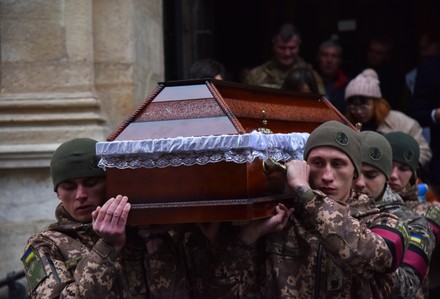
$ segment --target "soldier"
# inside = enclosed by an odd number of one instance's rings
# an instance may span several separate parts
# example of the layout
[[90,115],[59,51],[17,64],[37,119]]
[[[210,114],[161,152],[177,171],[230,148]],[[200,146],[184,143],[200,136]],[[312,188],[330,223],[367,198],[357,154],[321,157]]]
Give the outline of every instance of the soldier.
[[280,29],[280,31],[272,38],[272,47],[273,55],[272,59],[250,70],[244,81],[248,84],[276,88],[281,88],[288,73],[298,67],[305,67],[311,69],[313,72],[318,85],[319,94],[325,94],[325,91],[323,83],[317,72],[313,70],[312,66],[299,56],[301,40],[300,34],[293,24],[284,24]]
[[[105,198],[106,182],[104,170],[97,166],[98,159],[95,153],[96,140],[87,138],[78,138],[68,141],[59,146],[53,155],[50,167],[54,189],[61,202],[56,209],[55,214],[57,221],[45,230],[30,237],[27,244],[22,258],[32,298],[153,298],[160,297],[169,298],[173,295],[179,298],[186,298],[186,287],[185,276],[175,273],[178,268],[166,250],[162,252],[164,259],[160,260],[159,252],[154,249],[152,255],[146,254],[146,247],[151,247],[148,242],[157,242],[157,240],[144,240],[140,238],[134,228],[126,227],[127,217],[131,207],[126,196],[119,195],[106,201]],[[149,276],[160,274],[162,278],[162,285],[148,285],[146,281],[160,281]],[[158,265],[163,265],[162,272],[157,270]],[[164,268],[171,264],[171,268]],[[158,261],[152,262],[155,257]]]
[[391,213],[404,220],[408,227],[411,236],[408,248],[405,252],[403,263],[396,271],[394,277],[394,286],[392,296],[394,298],[424,298],[416,295],[416,292],[421,292],[420,286],[423,280],[427,278],[428,268],[429,263],[435,244],[435,240],[430,227],[427,221],[424,217],[418,215],[404,205],[402,198],[389,187],[388,182],[391,176],[392,164],[392,147],[383,135],[373,131],[364,131],[360,133],[362,153],[362,170],[360,175],[355,181],[354,185],[357,191],[367,194],[374,199],[377,207],[382,211]]
[[342,123],[335,121],[330,121],[321,125],[312,132],[305,145],[304,154],[305,161],[295,160],[287,162],[287,183],[291,190],[294,210],[279,206],[273,217],[253,222],[237,230],[237,238],[229,239],[222,247],[225,252],[223,257],[218,257],[215,270],[216,278],[211,285],[218,298],[386,298],[391,292],[391,275],[401,264],[409,236],[405,226],[399,218],[391,214],[381,212],[367,195],[355,192],[352,188],[353,179],[359,175],[361,170],[361,151],[358,133]]
[[[412,210],[417,214],[426,218],[434,234],[436,246],[431,259],[428,276],[429,284],[427,279],[423,283],[424,298],[428,298],[428,292],[430,293],[429,298],[437,297],[440,292],[440,205],[436,198],[431,201],[422,201],[418,199],[418,183],[421,183],[417,176],[418,164],[419,166],[420,147],[416,140],[408,134],[401,132],[392,132],[384,135],[391,145],[393,154],[393,165],[390,180],[390,187],[401,196],[404,201],[406,206]],[[423,186],[426,184],[420,184]]]

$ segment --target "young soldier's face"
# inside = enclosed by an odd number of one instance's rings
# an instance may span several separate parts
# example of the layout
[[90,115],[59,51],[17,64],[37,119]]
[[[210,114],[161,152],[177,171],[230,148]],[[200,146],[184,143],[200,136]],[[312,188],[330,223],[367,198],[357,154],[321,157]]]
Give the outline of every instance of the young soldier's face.
[[92,216],[91,214],[96,208],[104,203],[106,182],[104,177],[92,177],[88,178],[82,178],[66,181],[58,185],[58,187],[56,192],[64,207],[69,214],[77,221],[81,223],[88,223],[92,221]]
[[310,185],[313,189],[317,189],[328,195],[331,199],[345,201],[349,198],[355,172],[355,168],[348,156],[343,152],[333,147],[327,146],[312,148],[307,158],[307,162],[310,167],[310,174],[309,181]]
[[393,191],[398,192],[402,191],[409,183],[410,180],[412,176],[412,171],[411,167],[407,165],[397,161],[393,161],[392,173],[391,173],[389,185]]
[[357,191],[361,192],[366,194],[375,200],[379,199],[379,198],[384,190],[386,182],[386,176],[380,170],[375,167],[365,163],[363,163],[361,173],[358,178],[354,179],[354,186]]

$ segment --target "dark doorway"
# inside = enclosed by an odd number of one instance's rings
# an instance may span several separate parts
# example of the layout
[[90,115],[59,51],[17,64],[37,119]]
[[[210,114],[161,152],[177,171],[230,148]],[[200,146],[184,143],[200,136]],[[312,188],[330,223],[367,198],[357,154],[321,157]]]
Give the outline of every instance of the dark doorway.
[[164,0],[164,24],[165,40],[166,80],[185,79],[189,67],[194,61],[204,58],[213,58],[223,63],[228,71],[227,80],[240,82],[240,73],[243,69],[253,67],[267,61],[271,56],[271,38],[282,23],[289,22],[297,26],[302,35],[301,57],[313,64],[319,43],[336,33],[344,50],[344,69],[350,74],[354,74],[362,64],[369,38],[377,34],[390,36],[394,41],[397,49],[395,59],[399,61],[404,72],[414,66],[417,60],[417,43],[420,33],[429,26],[433,26],[432,21],[440,18],[440,3],[435,0],[315,0],[246,0],[242,1],[232,0]]

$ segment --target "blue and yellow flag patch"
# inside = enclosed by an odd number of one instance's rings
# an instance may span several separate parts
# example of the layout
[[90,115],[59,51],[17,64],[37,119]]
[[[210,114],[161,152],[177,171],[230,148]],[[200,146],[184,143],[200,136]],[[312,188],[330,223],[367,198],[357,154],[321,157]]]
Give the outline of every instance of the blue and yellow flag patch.
[[422,239],[423,239],[421,235],[417,234],[412,232],[410,235],[410,242],[416,244],[421,245],[422,243]]
[[32,247],[29,247],[28,249],[22,257],[21,260],[23,263],[25,270],[26,276],[30,289],[33,290],[43,279],[47,277],[47,274],[38,252]]

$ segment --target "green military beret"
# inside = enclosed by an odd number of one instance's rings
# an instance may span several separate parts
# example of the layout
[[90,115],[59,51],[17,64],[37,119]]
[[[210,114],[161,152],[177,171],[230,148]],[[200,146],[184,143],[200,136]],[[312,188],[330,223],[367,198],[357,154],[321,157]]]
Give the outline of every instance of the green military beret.
[[364,131],[359,134],[361,142],[362,159],[362,163],[366,163],[371,165],[382,171],[389,181],[392,169],[392,149],[390,144],[386,138],[381,134],[374,131]]
[[79,178],[94,177],[103,177],[105,174],[103,169],[98,166],[99,158],[96,154],[96,149],[95,149],[97,141],[89,138],[77,138],[65,142],[56,149],[51,159],[50,168],[54,189],[56,191],[59,184],[65,181]]
[[411,167],[414,175],[416,175],[418,167],[418,163],[420,156],[420,148],[418,142],[410,135],[406,133],[402,132],[392,132],[384,135],[389,142],[392,148],[393,161],[397,161],[402,163]]

